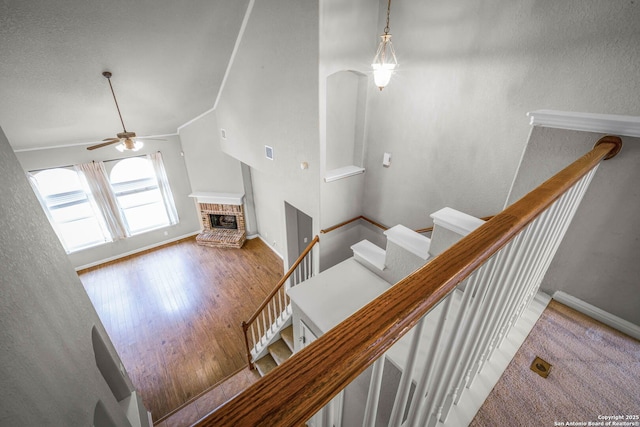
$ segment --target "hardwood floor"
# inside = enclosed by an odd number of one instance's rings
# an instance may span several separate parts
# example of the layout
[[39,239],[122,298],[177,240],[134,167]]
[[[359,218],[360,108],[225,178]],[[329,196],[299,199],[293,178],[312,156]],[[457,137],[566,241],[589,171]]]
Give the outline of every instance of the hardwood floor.
[[198,246],[192,238],[79,272],[79,276],[132,380],[155,420],[159,419],[243,367],[247,364],[241,322],[249,317],[283,275],[283,261],[259,239],[248,240],[242,249],[220,249]]

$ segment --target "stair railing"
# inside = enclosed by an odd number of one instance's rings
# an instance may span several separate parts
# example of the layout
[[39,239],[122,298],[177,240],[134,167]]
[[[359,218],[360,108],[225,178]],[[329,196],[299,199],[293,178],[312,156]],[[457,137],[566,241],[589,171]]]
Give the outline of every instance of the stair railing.
[[[351,223],[359,220],[363,220],[383,230],[384,231],[389,229],[389,227],[383,225],[365,216],[360,215],[330,227],[326,229],[322,229],[320,232],[324,234],[328,233]],[[420,233],[425,233],[433,231],[433,226],[423,228],[414,230],[415,232]],[[494,216],[488,216],[480,218],[486,222]]]
[[319,241],[319,236],[316,235],[305,249],[299,256],[282,278],[250,318],[246,321],[242,321],[242,327],[245,340],[249,369],[254,369],[252,350],[266,341],[268,334],[275,326],[279,320],[284,320],[286,316],[290,314],[290,301],[286,291],[287,288],[286,284],[289,283],[288,287],[292,287],[308,279],[313,276],[312,250]]
[[[198,422],[198,426],[300,426],[320,411],[326,425],[333,423],[331,407],[322,409],[369,366],[374,365],[362,425],[370,425],[375,420],[385,353],[415,326],[409,354],[418,354],[417,336],[424,325],[423,318],[435,308],[440,311],[435,336],[431,338],[421,374],[411,400],[408,398],[415,358],[409,357],[404,366],[388,425],[430,426],[445,418],[448,408],[460,399],[461,391],[468,386],[534,294],[601,160],[614,157],[623,143],[616,137],[603,137],[593,149],[474,231],[320,337],[233,399]],[[464,285],[464,294],[459,301],[461,314],[450,320],[451,334],[442,334],[452,301],[450,295],[458,294],[460,284]]]
[[330,227],[326,229],[322,229],[320,232],[323,234],[325,234],[335,230],[351,223],[359,220],[363,220],[383,230],[388,230],[389,227],[383,225],[379,223],[364,216],[360,215],[360,216],[355,217]]

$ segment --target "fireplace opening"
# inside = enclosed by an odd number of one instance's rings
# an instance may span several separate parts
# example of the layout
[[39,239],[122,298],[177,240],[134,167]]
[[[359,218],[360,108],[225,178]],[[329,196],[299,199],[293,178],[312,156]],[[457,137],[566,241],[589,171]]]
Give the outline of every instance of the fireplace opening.
[[209,214],[211,226],[212,228],[223,229],[231,229],[238,230],[237,220],[235,215],[227,215],[213,214]]

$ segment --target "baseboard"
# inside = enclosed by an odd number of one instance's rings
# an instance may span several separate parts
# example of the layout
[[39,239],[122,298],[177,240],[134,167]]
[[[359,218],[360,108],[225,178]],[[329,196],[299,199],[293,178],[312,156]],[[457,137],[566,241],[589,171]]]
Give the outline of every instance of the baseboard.
[[135,254],[181,240],[187,238],[198,235],[201,231],[197,231],[180,236],[143,247],[107,258],[87,264],[76,267],[75,266],[75,270],[78,271],[99,265]]
[[278,252],[273,246],[269,244],[267,240],[266,240],[259,234],[255,235],[254,234],[252,238],[258,237],[279,257],[284,260],[284,259],[283,255]]
[[552,296],[553,299],[559,302],[609,326],[634,338],[640,340],[640,327],[634,324],[605,311],[588,303],[566,293],[562,291],[556,291]]

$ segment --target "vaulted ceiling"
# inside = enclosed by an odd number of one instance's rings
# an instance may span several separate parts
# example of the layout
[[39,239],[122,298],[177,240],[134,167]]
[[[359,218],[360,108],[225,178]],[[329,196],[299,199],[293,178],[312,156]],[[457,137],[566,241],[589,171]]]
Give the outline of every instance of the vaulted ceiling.
[[179,126],[213,107],[238,35],[249,0],[105,0],[1,0],[0,5],[0,123],[14,150],[95,142],[114,135],[122,129],[107,81],[101,74],[107,69],[113,73],[112,82],[127,130],[145,136],[175,133]]

